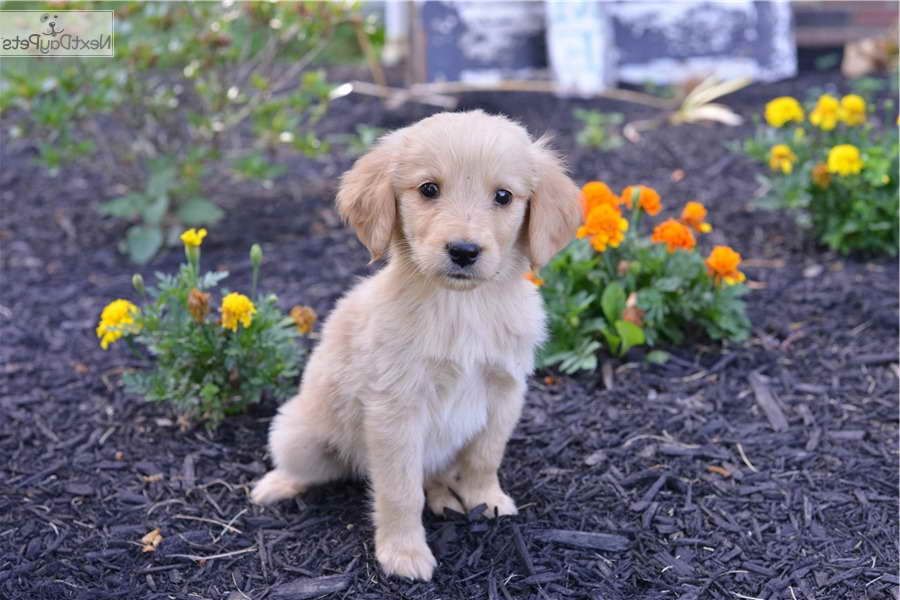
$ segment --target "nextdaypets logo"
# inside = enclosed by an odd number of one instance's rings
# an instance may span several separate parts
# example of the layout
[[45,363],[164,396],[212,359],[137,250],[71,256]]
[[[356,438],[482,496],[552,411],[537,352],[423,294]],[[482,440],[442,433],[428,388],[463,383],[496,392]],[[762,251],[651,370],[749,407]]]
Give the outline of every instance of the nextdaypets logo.
[[113,11],[62,11],[54,12],[32,11],[0,11],[0,56],[58,56],[85,57],[89,56],[108,57],[114,56],[113,30]]

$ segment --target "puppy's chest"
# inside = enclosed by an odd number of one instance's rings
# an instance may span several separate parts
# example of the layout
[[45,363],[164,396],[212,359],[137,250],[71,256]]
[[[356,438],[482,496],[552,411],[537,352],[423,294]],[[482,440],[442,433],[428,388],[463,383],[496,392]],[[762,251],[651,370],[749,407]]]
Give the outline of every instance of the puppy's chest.
[[448,464],[463,445],[486,427],[489,403],[500,399],[491,397],[491,373],[478,365],[460,369],[453,364],[431,362],[428,370],[433,382],[434,392],[427,410],[427,432],[425,452],[425,468],[427,472],[433,472]]

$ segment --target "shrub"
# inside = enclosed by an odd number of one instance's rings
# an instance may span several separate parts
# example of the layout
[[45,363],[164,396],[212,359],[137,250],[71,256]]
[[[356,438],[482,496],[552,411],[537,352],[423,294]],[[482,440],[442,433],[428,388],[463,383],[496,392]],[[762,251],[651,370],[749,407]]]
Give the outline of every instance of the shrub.
[[224,272],[208,272],[201,276],[199,270],[200,247],[207,231],[190,229],[182,235],[187,259],[176,275],[158,274],[158,287],[146,289],[139,274],[133,278],[134,286],[144,301],[140,307],[124,299],[117,299],[104,308],[96,332],[103,349],[123,337],[134,352],[142,345],[155,365],[147,372],[136,371],[124,374],[126,389],[151,401],[170,403],[178,414],[183,427],[196,420],[204,420],[209,428],[215,428],[226,415],[236,413],[259,401],[265,391],[281,399],[292,393],[304,352],[296,343],[298,336],[310,333],[316,314],[308,307],[294,307],[289,317],[279,309],[275,295],[256,294],[262,252],[258,245],[252,247],[253,280],[250,297],[223,289],[218,318],[213,313],[213,290],[228,274]]
[[[657,224],[650,236],[639,233],[643,214],[654,216],[661,211],[660,197],[655,191],[644,186],[630,186],[618,197],[602,182],[590,182],[582,190],[585,221],[574,241],[542,270],[540,277],[530,276],[540,286],[549,314],[550,340],[539,353],[539,366],[558,365],[563,372],[596,369],[598,351],[603,347],[612,354],[623,355],[632,347],[644,344],[654,346],[664,341],[677,344],[683,342],[688,328],[700,327],[713,339],[745,340],[749,334],[750,325],[741,296],[745,295],[744,276],[739,270],[741,256],[726,246],[716,246],[705,260],[695,249],[698,237],[712,229],[705,219],[707,210],[696,201],[686,204],[679,219],[670,219]],[[664,352],[648,353],[650,360],[664,359]]]
[[848,94],[839,99],[828,94],[824,94],[805,108],[792,97],[775,98],[766,105],[764,116],[765,124],[759,124],[753,137],[745,141],[744,150],[749,156],[766,164],[769,172],[761,177],[767,193],[759,202],[767,208],[790,211],[801,226],[809,228],[815,237],[831,249],[842,254],[853,252],[896,254],[898,249],[898,158],[900,154],[892,100],[885,101],[883,123],[890,126],[880,129],[872,123],[879,119],[872,109],[872,103],[859,94]]
[[328,149],[316,136],[313,127],[326,110],[331,89],[321,71],[310,68],[337,31],[351,23],[361,26],[356,10],[350,3],[308,2],[277,3],[267,2],[129,2],[111,4],[82,2],[72,8],[114,8],[116,16],[115,59],[88,58],[58,61],[25,58],[6,61],[0,91],[0,111],[16,110],[18,119],[14,134],[38,139],[39,161],[54,171],[66,162],[81,159],[89,166],[100,165],[120,191],[118,196],[100,206],[100,213],[131,221],[122,249],[138,264],[150,260],[163,244],[177,244],[179,232],[186,226],[209,225],[224,214],[213,200],[234,179],[256,179],[267,185],[285,169],[278,160],[287,151],[313,155]]

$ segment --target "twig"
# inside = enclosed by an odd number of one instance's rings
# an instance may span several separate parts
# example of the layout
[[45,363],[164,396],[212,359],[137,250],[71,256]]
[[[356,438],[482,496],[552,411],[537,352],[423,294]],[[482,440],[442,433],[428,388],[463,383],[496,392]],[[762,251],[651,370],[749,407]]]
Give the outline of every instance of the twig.
[[206,561],[216,559],[225,558],[250,552],[257,550],[255,544],[247,548],[221,554],[206,556],[200,556],[188,554],[167,554],[166,557],[179,558],[183,558],[195,561]]
[[456,99],[446,95],[420,93],[401,88],[394,88],[361,81],[352,81],[336,87],[335,96],[345,95],[352,92],[379,97],[398,104],[408,101],[413,101],[436,106],[450,110],[454,109],[458,103]]
[[[480,84],[461,82],[444,82],[412,85],[410,89],[413,93],[426,93],[453,94],[469,92],[516,92],[563,93],[567,90],[554,81],[507,80],[493,84]],[[595,93],[592,97],[600,97],[643,105],[661,109],[670,109],[675,108],[673,102],[649,94],[619,89],[613,89]]]
[[754,472],[758,472],[758,469],[754,467],[745,453],[741,443],[739,441],[736,445],[742,460],[746,466]]
[[375,83],[381,86],[387,86],[387,81],[384,72],[371,44],[364,30],[362,19],[358,17],[352,21],[358,43],[364,54]]
[[229,524],[232,522],[244,512],[246,512],[246,508],[227,524],[217,520],[203,517],[198,517],[187,515],[177,514],[173,516],[173,518],[180,519],[186,519],[210,523],[221,526],[225,529],[227,529],[235,533],[243,533],[242,531],[234,527]]

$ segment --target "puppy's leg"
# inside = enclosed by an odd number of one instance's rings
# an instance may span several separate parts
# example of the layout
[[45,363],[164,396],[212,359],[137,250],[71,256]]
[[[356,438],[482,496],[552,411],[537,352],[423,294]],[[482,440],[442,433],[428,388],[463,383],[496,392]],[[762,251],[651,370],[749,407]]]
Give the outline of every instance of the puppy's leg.
[[508,377],[493,376],[488,379],[489,406],[487,425],[461,451],[455,462],[457,473],[455,480],[448,483],[463,500],[466,510],[470,510],[483,503],[488,504],[484,515],[491,518],[495,515],[514,515],[518,512],[514,501],[501,489],[497,474],[509,438],[520,416],[524,399],[525,383]]
[[371,401],[365,420],[365,430],[368,465],[374,496],[374,513],[376,557],[387,574],[429,581],[437,562],[426,542],[425,530],[421,520],[425,501],[423,452],[424,438],[420,416],[415,409],[385,410],[392,402]]
[[300,397],[296,397],[283,406],[273,421],[270,431],[269,444],[275,468],[254,485],[251,495],[252,501],[257,504],[269,504],[295,496],[312,486],[341,478],[349,471],[327,447],[322,435],[322,425]]

